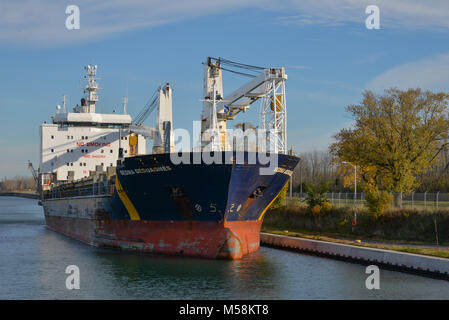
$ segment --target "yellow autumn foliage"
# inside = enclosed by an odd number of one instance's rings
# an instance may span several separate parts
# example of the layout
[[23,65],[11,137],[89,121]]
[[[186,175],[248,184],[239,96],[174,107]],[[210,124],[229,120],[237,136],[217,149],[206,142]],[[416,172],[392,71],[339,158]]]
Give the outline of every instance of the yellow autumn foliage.
[[[338,162],[347,161],[357,166],[358,175],[357,179],[365,183],[365,192],[375,193],[379,190],[384,190],[388,192],[412,192],[417,185],[416,176],[424,171],[435,159],[444,146],[449,137],[449,120],[447,112],[449,95],[443,92],[437,93],[415,89],[401,90],[394,88],[385,90],[384,95],[376,95],[370,91],[365,92],[361,104],[348,106],[346,111],[352,115],[354,122],[353,128],[344,128],[335,136],[336,142],[330,146],[331,153],[336,157]],[[351,167],[343,166],[342,170],[346,170],[345,181],[346,186],[353,184],[354,178],[350,171]]]

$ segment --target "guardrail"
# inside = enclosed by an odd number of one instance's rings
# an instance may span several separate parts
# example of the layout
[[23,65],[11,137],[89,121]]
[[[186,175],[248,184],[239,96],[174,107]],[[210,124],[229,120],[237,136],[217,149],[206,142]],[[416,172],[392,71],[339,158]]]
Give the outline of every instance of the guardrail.
[[59,188],[53,188],[50,190],[44,192],[44,199],[52,199],[65,198],[86,196],[105,195],[109,195],[113,192],[111,190],[114,185],[108,182],[98,182],[82,188],[65,189]]

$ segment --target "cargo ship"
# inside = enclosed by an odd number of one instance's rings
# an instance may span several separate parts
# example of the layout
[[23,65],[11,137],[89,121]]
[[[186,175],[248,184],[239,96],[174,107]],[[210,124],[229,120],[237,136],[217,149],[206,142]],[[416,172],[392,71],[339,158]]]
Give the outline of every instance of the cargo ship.
[[[71,112],[67,112],[65,98],[62,106],[58,105],[51,122],[40,125],[40,165],[36,175],[39,183],[46,224],[48,228],[91,245],[155,253],[211,258],[239,259],[244,255],[258,250],[261,225],[266,212],[288,181],[299,160],[296,156],[286,154],[285,70],[281,68],[260,68],[248,83],[224,97],[222,86],[222,71],[228,60],[208,58],[204,64],[204,95],[200,136],[194,148],[174,146],[174,138],[179,136],[173,128],[172,113],[172,89],[168,83],[158,88],[142,111],[133,120],[127,112],[127,100],[124,96],[122,113],[97,113],[95,109],[98,101],[97,65],[87,65],[85,96]],[[262,130],[259,136],[271,136],[268,140],[255,144],[246,139],[242,145],[235,138],[229,139],[226,123],[248,109],[257,100],[261,101]],[[156,127],[146,127],[142,122],[156,109]],[[147,140],[152,142],[152,152],[147,154]],[[250,137],[243,124],[243,136]]]

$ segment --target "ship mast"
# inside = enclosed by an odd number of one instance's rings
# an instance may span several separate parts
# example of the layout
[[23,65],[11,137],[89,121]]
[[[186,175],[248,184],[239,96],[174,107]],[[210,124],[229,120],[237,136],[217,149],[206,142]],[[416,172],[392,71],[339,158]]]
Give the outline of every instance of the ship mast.
[[84,92],[88,94],[87,99],[88,104],[87,106],[87,110],[84,110],[84,112],[91,113],[95,113],[95,105],[97,101],[98,103],[98,97],[96,93],[97,90],[99,89],[96,81],[100,78],[96,78],[97,70],[97,65],[89,65],[85,67],[85,69],[87,71],[87,75],[83,77],[86,79],[87,83]]

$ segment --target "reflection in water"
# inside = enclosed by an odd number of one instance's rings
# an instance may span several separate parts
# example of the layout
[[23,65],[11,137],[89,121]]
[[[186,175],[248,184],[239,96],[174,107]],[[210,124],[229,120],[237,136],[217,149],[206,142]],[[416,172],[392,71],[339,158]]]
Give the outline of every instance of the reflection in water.
[[[143,296],[154,299],[177,299],[181,298],[192,299],[207,299],[248,298],[247,294],[248,290],[253,292],[253,297],[263,296],[264,290],[273,288],[272,284],[267,284],[267,279],[271,279],[275,273],[275,267],[260,253],[249,255],[238,261],[200,259],[196,258],[163,256],[157,255],[128,253],[112,250],[102,250],[95,253],[102,268],[121,290],[125,290],[129,296]],[[211,295],[204,294],[211,291]]]
[[[35,200],[0,197],[0,299],[225,299],[391,299],[428,299],[449,298],[449,282],[389,271],[381,270],[381,290],[366,290],[365,285],[365,266],[262,247],[258,252],[248,255],[237,261],[203,259],[154,255],[92,247],[46,229],[41,208],[37,206]],[[66,267],[73,264],[80,268],[81,290],[69,290],[65,289]]]

